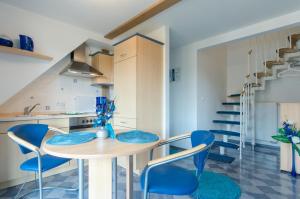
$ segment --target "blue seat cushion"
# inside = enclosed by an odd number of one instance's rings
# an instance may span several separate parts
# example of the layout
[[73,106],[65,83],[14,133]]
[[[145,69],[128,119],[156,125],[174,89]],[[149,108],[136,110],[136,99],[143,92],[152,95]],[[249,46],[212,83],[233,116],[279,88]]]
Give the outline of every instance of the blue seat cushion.
[[[53,156],[47,154],[42,156],[41,155],[42,168],[42,172],[52,169],[61,165],[69,161],[70,159],[61,158]],[[36,157],[27,160],[20,165],[20,169],[23,170],[28,171],[32,171],[37,172],[38,170],[38,158]]]
[[[148,192],[153,193],[172,195],[189,195],[193,193],[197,189],[198,183],[197,177],[195,176],[195,172],[176,166],[171,165],[167,163],[166,165],[162,165],[154,168],[150,170],[148,178]],[[141,176],[141,186],[144,190],[145,177],[145,173],[146,169],[145,168]]]

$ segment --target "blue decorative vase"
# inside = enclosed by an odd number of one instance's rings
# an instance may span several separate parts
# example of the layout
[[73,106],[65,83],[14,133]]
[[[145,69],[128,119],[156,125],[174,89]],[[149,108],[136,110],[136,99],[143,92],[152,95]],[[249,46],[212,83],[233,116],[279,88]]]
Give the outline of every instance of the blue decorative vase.
[[0,46],[13,47],[13,43],[11,39],[5,36],[0,36]]
[[33,39],[31,37],[24,35],[19,35],[20,41],[20,48],[24,50],[32,51],[34,50],[34,46]]
[[108,136],[108,132],[105,127],[101,126],[101,128],[100,126],[97,132],[96,131],[97,138],[102,139],[106,139]]

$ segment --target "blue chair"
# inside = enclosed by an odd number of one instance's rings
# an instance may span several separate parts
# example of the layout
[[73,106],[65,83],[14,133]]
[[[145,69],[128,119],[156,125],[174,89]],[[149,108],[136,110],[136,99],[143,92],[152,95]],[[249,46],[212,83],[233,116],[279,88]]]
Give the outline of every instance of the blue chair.
[[[211,147],[214,141],[214,136],[211,132],[205,131],[194,131],[194,132],[180,136],[178,136],[171,138],[166,141],[160,143],[159,146],[171,143],[182,139],[191,138],[192,148],[184,151],[154,160],[149,161],[141,176],[141,186],[144,192],[144,199],[148,199],[150,193],[173,195],[190,195],[197,189],[198,185],[198,178],[203,171],[208,154]],[[168,163],[170,163],[187,158],[193,156],[194,162],[195,167],[196,165],[196,173],[192,171]],[[152,159],[153,150],[151,153],[151,157]]]
[[[21,199],[27,195],[33,193],[31,192],[39,191],[39,198],[43,199],[43,190],[50,189],[54,189],[55,187],[43,187],[42,178],[42,173],[59,166],[69,161],[69,159],[61,158],[52,156],[47,154],[43,155],[40,152],[40,147],[45,136],[49,130],[58,133],[65,133],[65,132],[55,128],[44,124],[22,124],[11,127],[8,131],[8,135],[11,139],[17,143],[19,147],[22,154],[28,154],[32,152],[36,154],[36,157],[29,159],[25,161],[20,165],[20,169],[26,171],[31,172],[35,172],[35,177],[38,173],[38,189],[33,190],[27,193],[20,197]],[[16,197],[19,195],[24,185],[23,183]],[[65,188],[65,190],[73,191],[77,191],[77,189],[71,189]]]

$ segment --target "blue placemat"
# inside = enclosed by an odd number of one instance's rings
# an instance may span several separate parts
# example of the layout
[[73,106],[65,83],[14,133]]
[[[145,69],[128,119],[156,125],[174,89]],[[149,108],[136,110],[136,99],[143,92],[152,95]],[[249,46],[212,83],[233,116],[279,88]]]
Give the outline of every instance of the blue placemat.
[[46,143],[50,145],[73,145],[85,143],[90,141],[96,138],[96,133],[88,132],[74,132],[74,133],[58,135],[56,135],[49,139]]
[[136,130],[132,130],[134,131],[125,132],[117,135],[116,137],[120,142],[133,143],[141,143],[141,144],[145,143],[149,143],[154,142],[160,139],[159,138],[156,134]]

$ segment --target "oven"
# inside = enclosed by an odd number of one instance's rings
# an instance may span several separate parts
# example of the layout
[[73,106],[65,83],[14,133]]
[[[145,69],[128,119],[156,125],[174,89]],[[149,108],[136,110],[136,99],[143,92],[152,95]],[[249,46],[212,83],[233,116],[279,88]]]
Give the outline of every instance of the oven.
[[84,131],[88,132],[92,132],[96,131],[96,129],[92,127],[94,127],[95,121],[97,117],[95,116],[86,116],[82,117],[71,117],[69,121],[70,122],[69,131],[70,133],[75,132],[84,132]]

